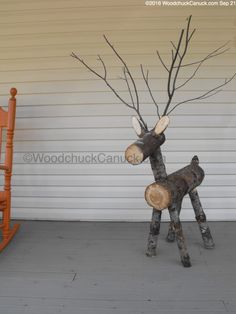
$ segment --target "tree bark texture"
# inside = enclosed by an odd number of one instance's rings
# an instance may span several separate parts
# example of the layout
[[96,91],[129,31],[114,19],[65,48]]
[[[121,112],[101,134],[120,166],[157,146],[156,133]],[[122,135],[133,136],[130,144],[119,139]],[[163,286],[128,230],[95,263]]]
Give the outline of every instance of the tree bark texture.
[[175,234],[179,251],[180,255],[181,261],[184,267],[191,267],[190,257],[187,250],[185,239],[183,233],[182,226],[180,221],[179,214],[181,207],[182,202],[179,202],[173,205],[169,208],[169,212],[171,220]]
[[158,239],[158,238],[160,231],[160,227],[162,211],[158,211],[153,208],[152,217],[152,219],[150,225],[150,230],[148,238],[148,242],[147,246],[146,255],[152,257],[152,256],[156,256],[156,250]]
[[161,149],[162,148],[158,147],[153,154],[149,156],[151,166],[155,181],[162,181],[166,179],[167,177],[166,167],[165,166],[162,154]]
[[189,192],[190,199],[195,213],[196,220],[198,223],[199,227],[202,237],[204,245],[205,248],[209,249],[214,248],[215,245],[211,234],[210,229],[206,221],[206,216],[203,210],[198,193],[196,189],[194,189]]
[[[165,165],[161,150],[161,149],[162,148],[158,147],[153,154],[149,157],[154,178],[156,182],[159,181],[163,181],[167,178],[167,174]],[[171,223],[170,221],[168,233],[166,239],[169,242],[173,242],[175,239],[175,233],[173,225],[172,221]],[[153,208],[153,213],[152,217],[155,216],[154,213],[156,210],[157,209]],[[151,225],[153,222],[152,220]]]
[[204,172],[202,168],[198,164],[198,160],[196,156],[192,160],[191,164],[167,176],[165,180],[161,181],[157,181],[153,183],[146,188],[145,194],[145,198],[148,204],[158,210],[162,210],[171,206],[176,203],[181,202],[184,196],[199,185],[200,185],[203,180],[204,176]]
[[167,237],[167,241],[172,242],[176,239],[180,255],[181,261],[184,267],[191,267],[190,258],[187,249],[179,216],[183,199],[186,194],[189,194],[192,203],[202,236],[205,247],[212,248],[214,244],[199,198],[196,188],[204,180],[204,171],[199,165],[199,161],[197,156],[193,156],[191,163],[187,166],[169,175],[167,173],[160,146],[165,142],[165,134],[156,134],[154,130],[147,132],[143,135],[138,133],[140,137],[137,141],[128,147],[125,154],[126,160],[130,163],[134,165],[142,163],[148,157],[149,157],[155,182],[148,186],[145,193],[145,198],[149,205],[153,207],[152,218],[150,225],[146,255],[149,256],[155,256],[159,233],[162,213],[163,208],[168,208],[171,222],[170,223]]
[[[149,234],[148,239],[146,254],[148,256],[156,256],[156,249],[158,240],[158,236],[160,231],[161,215],[161,211],[158,211],[154,208],[153,207],[152,218],[150,225],[150,230]],[[156,181],[159,180],[165,180],[167,176],[166,169],[162,155],[161,149],[162,148],[158,147],[153,154],[149,157],[153,174]]]

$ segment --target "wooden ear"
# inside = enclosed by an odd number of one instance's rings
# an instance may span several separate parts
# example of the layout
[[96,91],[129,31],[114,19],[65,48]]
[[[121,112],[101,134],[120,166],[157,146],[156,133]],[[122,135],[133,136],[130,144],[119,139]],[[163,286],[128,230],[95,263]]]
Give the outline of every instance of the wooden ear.
[[142,125],[138,118],[134,116],[133,118],[132,116],[132,125],[134,130],[138,137],[144,137],[142,136],[146,133],[145,130]]
[[154,133],[157,135],[159,135],[165,131],[169,124],[170,120],[168,116],[162,116],[156,125],[154,129]]

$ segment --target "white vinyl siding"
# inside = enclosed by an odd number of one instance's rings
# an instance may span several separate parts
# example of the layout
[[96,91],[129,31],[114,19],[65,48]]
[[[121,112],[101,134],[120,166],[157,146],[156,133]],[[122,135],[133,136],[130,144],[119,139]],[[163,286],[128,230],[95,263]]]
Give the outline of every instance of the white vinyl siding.
[[[216,48],[228,41],[231,49],[221,56],[211,59],[204,63],[197,77],[176,94],[175,101],[191,98],[201,94],[221,83],[236,71],[236,51],[235,24],[236,7],[171,7],[145,6],[144,1],[136,0],[101,0],[97,1],[73,0],[0,0],[0,103],[5,105],[10,87],[14,86],[18,89],[17,104],[17,118],[14,150],[13,193],[12,204],[14,217],[28,219],[145,221],[150,219],[151,211],[144,199],[145,186],[154,181],[149,164],[134,166],[124,163],[70,163],[52,164],[40,162],[24,162],[29,154],[40,154],[38,158],[57,156],[84,156],[99,155],[123,158],[126,147],[136,139],[130,123],[133,112],[118,100],[107,88],[105,84],[77,62],[70,56],[71,52],[80,53],[84,60],[103,74],[102,66],[97,60],[97,54],[102,56],[107,66],[108,76],[114,87],[124,98],[128,97],[125,84],[119,77],[122,73],[122,66],[104,41],[103,34],[107,36],[128,64],[140,90],[141,112],[151,128],[156,123],[155,109],[141,77],[140,64],[150,71],[150,84],[162,112],[166,99],[167,73],[158,60],[156,53],[157,48],[166,62],[171,56],[171,41],[176,41],[188,15],[193,14],[192,26],[197,28],[186,62],[192,62],[200,59]],[[236,83],[235,79],[218,94],[208,99],[183,105],[176,109],[170,117],[171,122],[166,134],[167,139],[162,148],[169,174],[187,164],[194,155],[198,155],[206,176],[199,190],[203,206],[210,220],[236,220]],[[182,220],[193,220],[195,216],[187,196],[183,203]],[[193,68],[188,68],[180,74],[182,84],[189,76]]]

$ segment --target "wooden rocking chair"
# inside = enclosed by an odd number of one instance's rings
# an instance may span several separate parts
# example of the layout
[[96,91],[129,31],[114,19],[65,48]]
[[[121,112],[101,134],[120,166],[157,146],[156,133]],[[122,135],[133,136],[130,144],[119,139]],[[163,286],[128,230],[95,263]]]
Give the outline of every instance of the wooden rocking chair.
[[2,218],[0,222],[0,228],[2,232],[2,236],[0,244],[0,251],[2,251],[8,244],[14,236],[17,231],[19,227],[19,224],[15,224],[12,228],[10,224],[11,210],[11,178],[12,172],[13,150],[13,140],[15,124],[16,101],[15,97],[17,93],[17,89],[13,88],[10,91],[11,97],[8,103],[8,111],[6,111],[0,107],[0,149],[2,144],[2,132],[3,128],[6,128],[6,141],[5,156],[5,160],[4,164],[0,164],[0,170],[4,170],[4,186],[3,191],[0,191],[0,210],[2,213]]

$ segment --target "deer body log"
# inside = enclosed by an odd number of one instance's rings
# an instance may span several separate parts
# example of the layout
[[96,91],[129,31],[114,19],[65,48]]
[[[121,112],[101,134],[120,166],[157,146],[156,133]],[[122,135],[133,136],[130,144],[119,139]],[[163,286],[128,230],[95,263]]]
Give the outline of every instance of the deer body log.
[[153,183],[146,188],[145,194],[145,198],[148,204],[158,210],[162,210],[169,207],[173,204],[181,202],[184,196],[199,185],[200,185],[203,180],[204,176],[204,172],[202,168],[198,164],[198,160],[197,156],[194,156],[190,165],[187,166],[167,176],[166,180],[157,181]]

